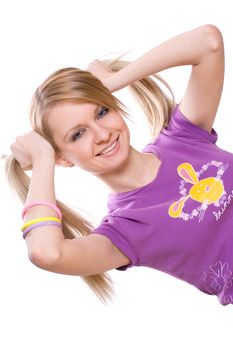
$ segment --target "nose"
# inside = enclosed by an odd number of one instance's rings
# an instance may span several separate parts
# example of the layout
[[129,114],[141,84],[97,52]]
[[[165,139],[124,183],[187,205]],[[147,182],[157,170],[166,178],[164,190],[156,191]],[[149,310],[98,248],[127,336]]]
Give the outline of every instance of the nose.
[[111,131],[105,127],[104,127],[100,125],[95,125],[94,132],[94,139],[96,143],[106,142],[110,140],[111,138]]

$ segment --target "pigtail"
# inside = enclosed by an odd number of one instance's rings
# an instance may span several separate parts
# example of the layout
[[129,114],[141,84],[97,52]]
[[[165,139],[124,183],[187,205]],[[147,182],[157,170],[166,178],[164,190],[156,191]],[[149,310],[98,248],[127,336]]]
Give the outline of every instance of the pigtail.
[[[57,200],[57,205],[61,211],[63,216],[62,221],[64,238],[68,239],[72,239],[76,237],[87,236],[94,228],[93,224],[85,218],[66,205],[61,202],[62,201]],[[29,190],[30,182],[30,178],[23,170],[20,166],[16,159],[12,155],[5,157],[5,174],[11,189],[15,192],[18,197],[23,205],[25,205],[27,196]],[[108,300],[111,300],[114,294],[113,282],[110,276],[106,273],[96,274],[98,275],[86,276],[80,276],[88,285],[95,294],[102,302],[102,303],[106,304]]]
[[[134,82],[127,86],[127,87],[134,97],[138,102],[142,109],[145,115],[151,130],[151,134],[152,138],[156,138],[164,127],[168,126],[170,119],[171,113],[175,105],[175,100],[174,95],[172,90],[166,81],[157,73]],[[131,63],[128,61],[120,59],[124,54],[112,60],[109,59],[101,60],[111,68],[113,72],[117,72],[126,66]],[[165,86],[171,95],[170,97],[165,93],[161,87],[160,88],[161,83]],[[158,81],[157,83],[155,79]]]

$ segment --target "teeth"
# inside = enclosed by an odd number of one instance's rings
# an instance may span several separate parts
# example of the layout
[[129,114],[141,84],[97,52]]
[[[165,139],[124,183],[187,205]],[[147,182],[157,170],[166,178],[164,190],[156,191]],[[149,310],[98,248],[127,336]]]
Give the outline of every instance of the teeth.
[[107,148],[103,151],[99,154],[104,154],[109,152],[116,146],[117,142],[116,140],[112,145],[113,146],[111,146]]

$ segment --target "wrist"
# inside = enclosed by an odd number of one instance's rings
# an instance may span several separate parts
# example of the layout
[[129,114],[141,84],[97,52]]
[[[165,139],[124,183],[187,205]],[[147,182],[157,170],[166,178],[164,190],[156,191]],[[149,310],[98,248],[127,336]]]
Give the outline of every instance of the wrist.
[[112,92],[114,92],[120,90],[121,88],[116,79],[116,74],[118,73],[114,73],[114,74],[104,79],[103,83],[108,89],[109,90]]
[[39,157],[33,161],[33,168],[35,167],[46,166],[50,166],[48,165],[55,166],[55,161],[54,157],[45,155]]

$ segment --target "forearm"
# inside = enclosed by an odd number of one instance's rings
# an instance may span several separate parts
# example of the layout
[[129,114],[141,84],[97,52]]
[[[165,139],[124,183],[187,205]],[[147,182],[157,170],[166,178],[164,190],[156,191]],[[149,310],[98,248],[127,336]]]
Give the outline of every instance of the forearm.
[[113,92],[123,88],[133,82],[141,79],[152,74],[155,74],[166,69],[177,66],[188,65],[195,65],[199,64],[204,56],[216,47],[217,28],[211,25],[204,25],[189,31],[185,32],[168,40],[149,51],[116,73],[114,75],[109,83],[109,89]]
[[[25,239],[28,247],[28,252],[31,259],[44,257],[54,259],[59,253],[61,245],[64,240],[64,237],[61,229],[56,226],[41,226],[33,229],[28,233]],[[33,166],[30,186],[25,205],[32,201],[43,200],[56,204],[56,200],[54,184],[54,175],[55,167],[54,160],[47,158],[36,161]],[[33,219],[46,216],[51,216],[58,217],[57,213],[51,208],[46,206],[38,205],[28,209],[24,218],[24,222]]]

